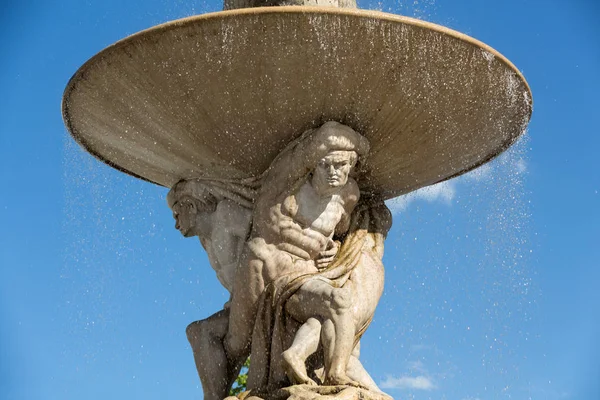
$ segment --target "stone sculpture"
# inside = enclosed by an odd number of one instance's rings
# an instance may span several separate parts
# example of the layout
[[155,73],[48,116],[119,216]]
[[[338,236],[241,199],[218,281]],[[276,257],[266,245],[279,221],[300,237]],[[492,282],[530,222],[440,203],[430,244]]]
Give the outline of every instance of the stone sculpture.
[[226,11],[183,19],[145,30],[108,47],[82,66],[68,83],[63,99],[63,118],[70,133],[89,153],[121,171],[171,189],[167,199],[182,235],[199,237],[220,282],[231,294],[230,301],[216,314],[188,326],[187,332],[206,400],[223,400],[247,355],[252,354],[245,400],[306,400],[324,396],[340,399],[386,400],[359,360],[360,338],[368,326],[383,289],[383,243],[392,221],[383,201],[465,173],[487,162],[509,147],[524,131],[531,114],[531,93],[521,73],[502,55],[481,42],[444,27],[390,14],[355,9],[355,0],[223,0]]
[[[253,180],[238,182],[209,179],[181,180],[168,192],[167,201],[176,222],[175,228],[179,230],[184,237],[198,236],[220,283],[231,293],[233,289],[233,281],[243,247],[248,236],[251,224],[252,205],[256,192]],[[219,383],[215,383],[212,365],[220,362],[226,364],[227,360],[222,353],[213,349],[222,347],[222,341],[227,331],[229,316],[229,301],[222,310],[201,321],[192,322],[186,329],[187,336],[193,351],[196,367],[205,393],[215,393]],[[217,358],[221,354],[221,359]]]
[[[286,147],[275,159],[260,179],[241,182],[196,179],[176,183],[167,197],[179,230],[186,236],[198,235],[221,282],[231,293],[231,300],[225,309],[204,320],[191,323],[187,331],[206,399],[224,399],[243,361],[252,353],[248,387],[258,392],[270,392],[294,384],[348,385],[380,391],[358,360],[359,339],[369,323],[383,289],[383,241],[391,223],[390,213],[381,200],[369,198],[361,199],[360,188],[354,177],[357,162],[368,155],[369,141],[349,127],[332,121],[314,130],[310,130]],[[309,363],[309,358],[321,348],[322,352]]]

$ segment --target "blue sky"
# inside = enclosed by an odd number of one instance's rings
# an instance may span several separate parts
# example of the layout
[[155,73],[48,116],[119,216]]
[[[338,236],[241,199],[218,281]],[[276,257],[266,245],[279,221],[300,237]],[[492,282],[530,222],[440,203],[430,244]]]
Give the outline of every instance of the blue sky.
[[[469,34],[502,52],[523,72],[534,94],[534,114],[527,134],[513,149],[482,169],[465,176],[394,201],[395,222],[386,247],[386,289],[373,322],[363,340],[363,363],[385,390],[398,399],[488,400],[493,399],[600,399],[600,267],[600,130],[598,126],[600,81],[600,4],[596,1],[428,0],[395,2],[359,2],[360,6],[426,19]],[[220,9],[216,2],[90,0],[49,2],[23,1],[0,5],[0,158],[3,187],[0,205],[0,399],[202,398],[184,331],[186,325],[219,309],[226,299],[196,239],[183,239],[175,229],[165,198],[166,190],[113,171],[82,151],[65,132],[60,113],[61,92],[76,69],[99,50],[129,34],[171,19]]]

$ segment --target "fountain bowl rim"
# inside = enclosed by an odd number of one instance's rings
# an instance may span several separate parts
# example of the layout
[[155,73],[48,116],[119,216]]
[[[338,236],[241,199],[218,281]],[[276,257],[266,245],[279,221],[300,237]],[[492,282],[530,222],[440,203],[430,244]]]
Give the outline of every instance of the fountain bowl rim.
[[[107,53],[149,34],[154,34],[169,30],[180,25],[195,23],[201,23],[206,20],[248,15],[256,16],[274,14],[328,14],[347,15],[370,18],[381,21],[387,21],[405,24],[437,32],[452,37],[489,53],[502,63],[513,73],[524,86],[529,100],[525,118],[524,127],[530,121],[533,108],[533,99],[530,87],[522,73],[511,61],[498,51],[479,40],[450,28],[430,22],[410,17],[373,10],[319,6],[276,6],[270,7],[241,8],[214,12],[190,16],[162,23],[134,33],[108,46],[90,58],[75,72],[66,85],[62,99],[61,108],[63,120],[70,134],[85,150],[104,163],[120,171],[137,178],[162,186],[167,186],[123,167],[107,158],[86,144],[85,140],[73,129],[70,113],[69,96],[90,66],[93,65]],[[439,183],[471,171],[497,157],[513,144],[523,132],[524,133],[524,129],[504,145],[498,148],[496,153],[490,154],[479,162],[430,184]],[[418,189],[414,188],[410,191]]]

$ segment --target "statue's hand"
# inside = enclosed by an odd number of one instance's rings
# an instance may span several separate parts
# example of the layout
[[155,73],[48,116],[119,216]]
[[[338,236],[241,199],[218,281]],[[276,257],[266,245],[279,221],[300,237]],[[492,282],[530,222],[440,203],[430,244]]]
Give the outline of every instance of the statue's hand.
[[319,257],[316,261],[318,269],[324,269],[328,267],[334,259],[337,254],[339,250],[340,244],[338,241],[330,240],[326,249],[319,253]]

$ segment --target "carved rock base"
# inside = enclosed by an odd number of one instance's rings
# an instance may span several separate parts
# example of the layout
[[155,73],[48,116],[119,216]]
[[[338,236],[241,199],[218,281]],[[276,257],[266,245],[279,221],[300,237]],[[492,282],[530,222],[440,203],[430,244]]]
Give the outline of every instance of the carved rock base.
[[244,392],[237,397],[231,396],[224,400],[320,400],[394,400],[391,396],[381,392],[376,392],[360,388],[348,386],[322,386],[300,385],[295,385],[267,393]]

